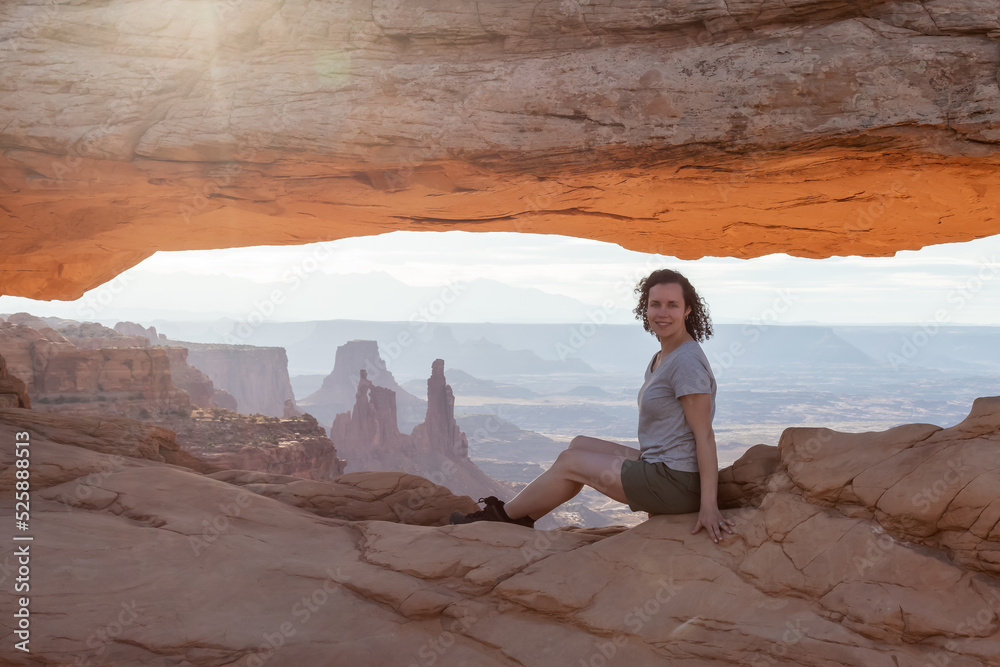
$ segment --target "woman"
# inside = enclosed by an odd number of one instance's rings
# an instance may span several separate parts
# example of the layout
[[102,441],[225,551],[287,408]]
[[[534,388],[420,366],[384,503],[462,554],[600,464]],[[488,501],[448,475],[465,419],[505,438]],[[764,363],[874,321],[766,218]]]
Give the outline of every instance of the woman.
[[716,383],[709,362],[699,344],[713,334],[707,306],[686,278],[673,270],[657,270],[641,281],[635,290],[640,296],[635,312],[645,329],[657,337],[661,346],[646,369],[644,382],[638,394],[639,414],[638,437],[640,449],[586,436],[576,436],[548,470],[534,480],[506,505],[493,496],[479,501],[487,504],[485,510],[465,515],[453,513],[451,523],[466,523],[483,520],[504,521],[527,526],[575,496],[586,484],[617,501],[628,504],[632,510],[658,514],[699,513],[692,535],[704,528],[715,543],[733,529],[734,522],[723,517],[717,505],[718,461],[712,422],[715,408]]

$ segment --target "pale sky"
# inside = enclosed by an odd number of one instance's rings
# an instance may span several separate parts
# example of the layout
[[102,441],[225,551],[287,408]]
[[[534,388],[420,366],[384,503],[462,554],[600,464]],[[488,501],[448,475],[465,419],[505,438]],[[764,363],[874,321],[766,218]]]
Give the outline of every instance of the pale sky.
[[0,313],[26,312],[110,323],[119,320],[246,318],[252,313],[268,321],[339,319],[408,320],[416,310],[452,294],[437,321],[579,321],[585,313],[600,307],[612,322],[634,322],[632,288],[638,279],[655,268],[672,267],[687,275],[709,304],[714,319],[720,323],[768,318],[777,323],[870,324],[922,324],[937,317],[954,324],[1000,325],[1000,235],[961,244],[944,244],[885,258],[846,257],[814,260],[775,255],[749,260],[714,258],[686,261],[625,250],[616,245],[557,235],[455,232],[401,232],[308,245],[158,253],[75,302],[48,302],[0,296]]

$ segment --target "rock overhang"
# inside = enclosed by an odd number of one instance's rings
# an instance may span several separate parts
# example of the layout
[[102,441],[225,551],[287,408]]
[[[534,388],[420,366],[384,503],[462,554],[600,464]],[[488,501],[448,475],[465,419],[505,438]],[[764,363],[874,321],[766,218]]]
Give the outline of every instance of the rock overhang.
[[889,2],[841,3],[817,0],[786,8],[704,2],[681,9],[653,5],[622,9],[602,0],[586,3],[402,3],[345,1],[322,6],[261,0],[209,22],[182,3],[161,3],[154,12],[141,3],[124,1],[66,6],[6,6],[0,19],[15,35],[4,70],[5,108],[0,111],[0,188],[3,192],[1,291],[7,294],[73,300],[157,251],[306,243],[401,230],[465,230],[563,234],[617,243],[630,249],[691,259],[707,256],[755,257],[776,252],[815,258],[853,254],[874,256],[1000,234],[1000,189],[995,187],[1000,154],[999,20],[973,1],[926,3],[918,13]]

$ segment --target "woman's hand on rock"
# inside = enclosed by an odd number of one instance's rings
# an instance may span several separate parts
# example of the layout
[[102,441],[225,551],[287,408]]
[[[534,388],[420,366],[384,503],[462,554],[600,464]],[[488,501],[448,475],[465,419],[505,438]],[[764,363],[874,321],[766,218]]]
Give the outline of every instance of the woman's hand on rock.
[[698,520],[691,534],[696,534],[703,528],[705,528],[710,538],[717,543],[724,537],[725,532],[733,533],[732,527],[736,525],[733,520],[725,518],[721,513],[717,506],[702,507],[699,513]]

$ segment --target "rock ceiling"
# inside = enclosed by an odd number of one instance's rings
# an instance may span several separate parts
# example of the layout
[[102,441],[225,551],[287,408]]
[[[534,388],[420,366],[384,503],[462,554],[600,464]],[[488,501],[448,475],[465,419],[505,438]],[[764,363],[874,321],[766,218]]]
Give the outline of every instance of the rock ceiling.
[[210,2],[87,0],[71,4],[0,5],[0,293],[47,299],[73,299],[157,251],[303,243],[400,230],[516,231],[585,237],[678,257],[727,256],[746,258],[781,252],[799,256],[876,255],[1000,234],[1000,87],[1000,20],[995,0],[928,0],[924,2],[729,0],[679,2],[384,0]]

